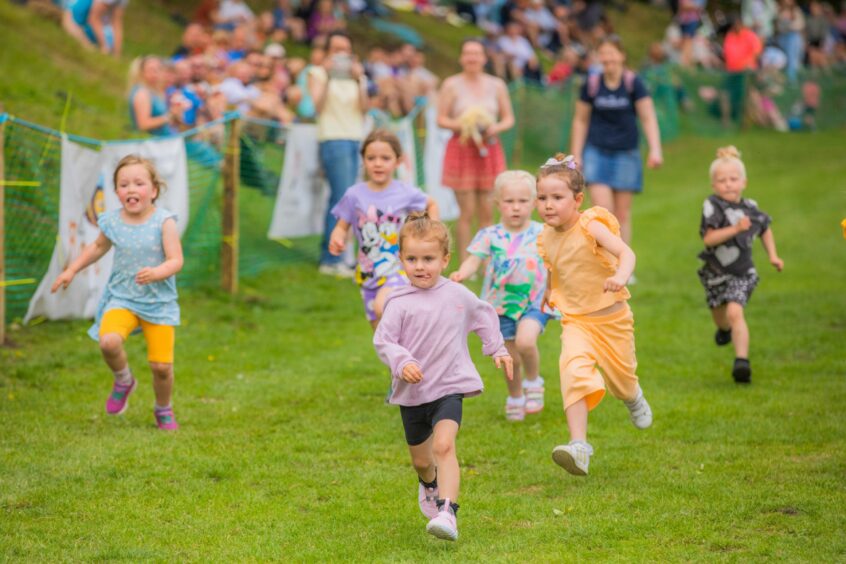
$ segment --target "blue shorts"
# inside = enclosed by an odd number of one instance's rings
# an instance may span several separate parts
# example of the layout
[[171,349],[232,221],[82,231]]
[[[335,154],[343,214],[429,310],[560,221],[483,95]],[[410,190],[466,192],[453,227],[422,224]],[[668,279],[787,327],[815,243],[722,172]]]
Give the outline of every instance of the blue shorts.
[[587,145],[584,150],[583,157],[583,168],[586,184],[602,184],[610,186],[613,190],[626,191],[638,193],[642,191],[643,178],[642,158],[638,149],[624,150],[605,150],[592,145]]
[[526,319],[531,319],[537,322],[541,327],[541,333],[551,316],[536,308],[531,308],[522,315],[519,320],[515,320],[509,317],[500,315],[499,320],[501,333],[506,341],[514,340],[516,336],[518,324],[523,322]]

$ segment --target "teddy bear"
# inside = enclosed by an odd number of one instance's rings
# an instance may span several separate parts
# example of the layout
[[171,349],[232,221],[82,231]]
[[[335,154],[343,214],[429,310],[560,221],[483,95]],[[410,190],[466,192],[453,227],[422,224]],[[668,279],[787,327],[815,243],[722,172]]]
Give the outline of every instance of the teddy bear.
[[486,141],[483,137],[483,133],[494,123],[495,119],[488,111],[479,106],[471,106],[464,111],[459,117],[460,131],[460,142],[465,145],[470,138],[478,149],[480,156],[485,157],[489,154],[486,145]]

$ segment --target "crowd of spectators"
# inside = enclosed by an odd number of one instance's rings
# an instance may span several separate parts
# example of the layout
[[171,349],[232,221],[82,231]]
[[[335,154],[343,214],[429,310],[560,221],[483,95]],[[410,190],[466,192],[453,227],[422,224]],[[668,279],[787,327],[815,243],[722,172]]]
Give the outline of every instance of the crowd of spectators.
[[[277,0],[274,9],[256,14],[243,0],[204,0],[184,29],[180,43],[169,56],[147,56],[136,61],[130,73],[129,96],[133,123],[138,129],[160,135],[191,128],[221,117],[227,109],[238,110],[242,115],[283,124],[314,121],[316,112],[309,85],[309,76],[316,67],[325,66],[326,39],[331,33],[344,30],[349,18],[380,7],[372,2],[327,0],[293,3],[286,0]],[[377,119],[402,117],[437,89],[438,78],[425,67],[425,55],[413,45],[397,43],[396,47],[371,49],[362,63],[365,71],[369,109]],[[305,56],[288,56],[285,45],[306,45]]]

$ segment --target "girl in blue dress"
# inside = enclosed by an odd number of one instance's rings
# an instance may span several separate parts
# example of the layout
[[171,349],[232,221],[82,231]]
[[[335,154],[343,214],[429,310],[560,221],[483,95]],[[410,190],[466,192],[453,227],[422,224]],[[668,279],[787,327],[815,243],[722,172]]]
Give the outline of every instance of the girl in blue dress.
[[146,340],[155,396],[154,414],[159,429],[174,430],[178,428],[171,404],[173,381],[174,328],[181,321],[174,275],[183,267],[183,255],[174,214],[154,204],[165,187],[152,162],[131,154],[119,161],[114,174],[114,186],[122,207],[102,214],[98,217],[99,237],[56,278],[51,291],[67,288],[77,273],[105,255],[111,248],[115,248],[113,268],[98,308],[94,325],[88,332],[91,337],[98,340],[104,359],[114,374],[114,385],[106,403],[106,413],[113,415],[123,414],[128,405],[128,399],[138,384],[130,371],[123,343],[131,333],[140,328]]

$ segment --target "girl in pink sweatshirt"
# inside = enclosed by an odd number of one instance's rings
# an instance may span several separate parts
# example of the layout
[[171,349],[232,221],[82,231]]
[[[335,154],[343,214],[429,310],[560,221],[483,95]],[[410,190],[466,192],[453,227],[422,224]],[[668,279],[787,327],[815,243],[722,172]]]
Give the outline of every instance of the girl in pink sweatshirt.
[[400,257],[411,285],[400,287],[390,294],[385,304],[383,316],[374,336],[374,345],[380,357],[390,368],[394,380],[390,403],[399,405],[413,466],[419,475],[418,500],[421,511],[428,519],[427,531],[440,539],[457,540],[456,516],[460,476],[454,443],[462,420],[462,398],[480,394],[484,384],[471,360],[467,344],[467,335],[473,331],[482,339],[484,355],[493,356],[497,367],[504,366],[508,377],[512,378],[512,360],[505,347],[496,312],[492,306],[476,297],[470,290],[441,276],[449,261],[449,234],[445,224],[430,219],[426,212],[409,214],[399,236]]

